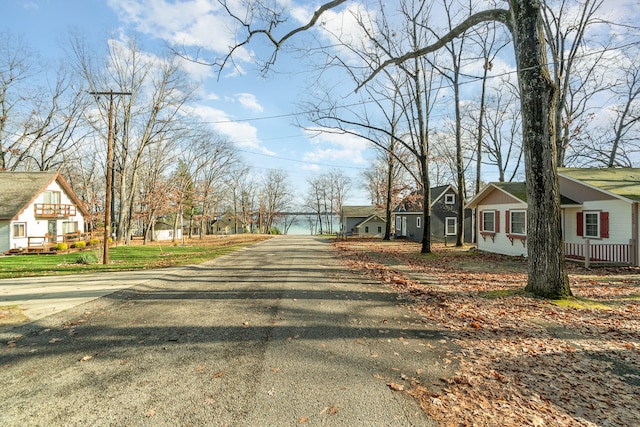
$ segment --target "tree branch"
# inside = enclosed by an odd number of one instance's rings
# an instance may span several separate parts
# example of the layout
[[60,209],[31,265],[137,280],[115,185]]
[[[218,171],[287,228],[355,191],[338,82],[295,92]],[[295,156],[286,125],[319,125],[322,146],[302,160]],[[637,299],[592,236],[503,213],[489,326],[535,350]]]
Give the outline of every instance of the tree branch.
[[376,68],[371,75],[362,82],[356,89],[357,91],[374,78],[380,72],[386,67],[393,64],[399,66],[407,60],[420,57],[444,47],[450,42],[461,35],[469,29],[478,24],[485,22],[497,21],[502,23],[511,29],[510,18],[510,12],[503,9],[492,9],[479,12],[469,17],[434,43],[425,47],[408,53],[396,58],[391,58],[385,61]]

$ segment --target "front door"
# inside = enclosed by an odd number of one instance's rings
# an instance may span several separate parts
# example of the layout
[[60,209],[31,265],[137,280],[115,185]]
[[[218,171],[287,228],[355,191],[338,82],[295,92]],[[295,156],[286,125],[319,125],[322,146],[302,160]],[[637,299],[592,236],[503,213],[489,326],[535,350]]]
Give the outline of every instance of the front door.
[[401,234],[400,232],[401,237],[406,237],[407,235],[407,218],[406,216],[402,216],[401,219]]
[[49,241],[52,242],[57,242],[57,221],[55,220],[49,220],[48,223],[48,229]]

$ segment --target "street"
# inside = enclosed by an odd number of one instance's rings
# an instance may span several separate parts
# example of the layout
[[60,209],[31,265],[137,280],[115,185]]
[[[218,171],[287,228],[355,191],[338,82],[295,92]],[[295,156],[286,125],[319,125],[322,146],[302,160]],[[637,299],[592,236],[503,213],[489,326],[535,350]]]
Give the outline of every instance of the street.
[[391,289],[367,281],[345,269],[334,256],[328,240],[309,236],[285,236],[271,239],[201,265],[172,269],[170,273],[85,303],[29,325],[22,336],[0,342],[0,424],[6,426],[110,425],[133,426],[286,426],[301,425],[360,426],[421,426],[432,425],[413,398],[387,384],[410,386],[410,378],[427,385],[451,374],[452,364],[444,362],[451,344],[417,315],[403,306]]

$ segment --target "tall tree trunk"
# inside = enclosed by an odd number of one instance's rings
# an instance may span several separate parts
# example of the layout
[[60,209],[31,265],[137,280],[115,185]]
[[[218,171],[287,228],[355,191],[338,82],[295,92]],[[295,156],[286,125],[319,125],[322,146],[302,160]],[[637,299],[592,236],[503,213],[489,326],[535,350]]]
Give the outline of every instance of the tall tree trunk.
[[[395,161],[394,156],[395,141],[392,137],[389,148],[388,159],[387,183],[386,194],[387,192],[385,207],[385,218],[386,222],[385,227],[385,233],[383,239],[389,241],[391,237],[392,208],[393,198],[393,187],[394,165]],[[392,128],[392,135],[395,135],[395,129]]]
[[512,27],[520,87],[523,124],[523,148],[525,152],[527,199],[529,228],[527,241],[529,270],[527,286],[525,290],[546,298],[563,298],[571,295],[564,256],[564,247],[562,238],[560,198],[557,171],[557,158],[555,134],[555,116],[556,88],[550,78],[546,61],[545,43],[540,10],[540,2],[536,0],[511,0]]

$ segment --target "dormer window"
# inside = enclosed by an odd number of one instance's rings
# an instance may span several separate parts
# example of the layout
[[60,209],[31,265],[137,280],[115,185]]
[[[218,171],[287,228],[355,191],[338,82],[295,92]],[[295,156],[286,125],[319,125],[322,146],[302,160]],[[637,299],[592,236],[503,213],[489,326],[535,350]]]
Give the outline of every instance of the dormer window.
[[455,204],[455,194],[449,193],[450,194],[445,194],[445,204]]

